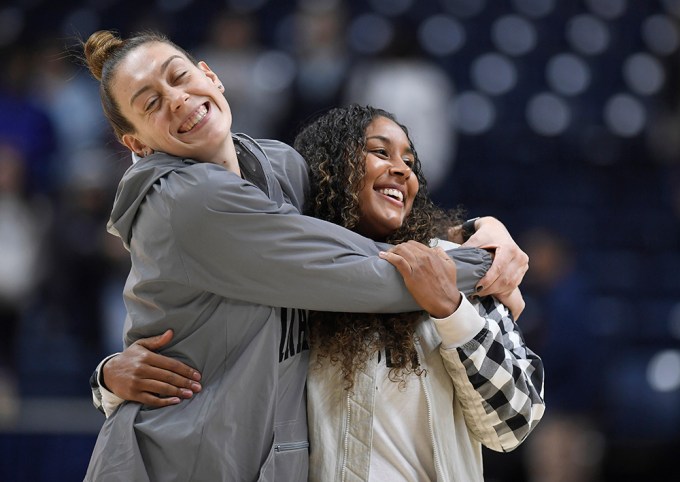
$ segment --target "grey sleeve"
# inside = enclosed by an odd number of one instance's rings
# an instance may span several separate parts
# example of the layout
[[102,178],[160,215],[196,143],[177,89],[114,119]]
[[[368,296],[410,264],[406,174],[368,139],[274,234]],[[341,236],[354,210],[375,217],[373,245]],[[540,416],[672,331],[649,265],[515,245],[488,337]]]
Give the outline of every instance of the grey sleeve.
[[[267,197],[257,188],[219,167],[205,164],[198,164],[168,180],[175,195],[171,221],[188,279],[193,286],[231,298],[260,304],[329,311],[378,312],[400,312],[420,309],[407,290],[399,273],[388,263],[377,256],[380,250],[388,248],[334,224],[300,214],[293,206],[286,203],[279,205]],[[458,280],[469,290],[490,266],[490,255],[485,251],[474,248],[461,248],[449,251],[459,267]]]

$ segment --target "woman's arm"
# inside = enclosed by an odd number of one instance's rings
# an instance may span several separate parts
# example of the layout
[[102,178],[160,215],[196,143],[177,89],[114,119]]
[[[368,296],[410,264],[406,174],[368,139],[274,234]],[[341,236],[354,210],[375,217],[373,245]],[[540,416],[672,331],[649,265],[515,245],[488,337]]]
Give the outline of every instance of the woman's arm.
[[[173,173],[166,178],[163,191],[147,196],[146,203],[150,211],[160,212],[164,206],[173,206],[168,215],[174,243],[189,286],[241,301],[272,306],[283,306],[324,311],[393,312],[415,311],[421,309],[404,286],[403,280],[395,270],[377,256],[381,250],[389,248],[334,224],[299,214],[291,204],[280,204],[264,196],[258,188],[227,173],[220,167],[195,164],[183,172]],[[462,248],[450,251],[451,256],[464,260],[470,269],[468,276],[462,266],[458,279],[459,283],[475,283],[488,269],[491,259],[488,253],[478,248]],[[141,213],[134,236],[144,245],[140,253],[167,250],[158,235],[159,223],[145,223]],[[157,269],[164,269],[159,260]]]
[[[94,380],[106,386],[109,390],[93,390],[96,405],[108,416],[123,399],[143,403],[150,406],[159,407],[178,403],[184,398],[188,398],[199,390],[200,386],[195,378],[197,371],[177,361],[152,352],[160,348],[159,340],[170,340],[165,334],[161,339],[157,337],[139,340],[115,357],[109,358],[106,364],[100,364],[99,372],[93,376]],[[403,246],[394,247],[394,253],[381,253],[385,258],[407,260],[410,265],[409,269],[417,271],[418,275],[409,277],[407,283],[417,295],[417,300],[422,308],[434,315],[444,317],[454,311],[460,302],[462,296],[456,284],[458,267],[464,271],[470,268],[458,257],[458,265],[440,248],[432,249],[419,243],[409,242],[410,251]],[[474,281],[461,289],[467,292],[472,292],[474,286]],[[443,279],[447,282],[424,283],[425,279],[439,280]],[[465,260],[466,250],[455,250]]]
[[545,407],[544,398],[544,372],[542,360],[526,346],[518,326],[512,319],[506,307],[492,297],[485,297],[472,302],[483,322],[483,328],[470,340],[451,344],[447,328],[436,323],[443,340],[440,352],[454,385],[457,397],[461,404],[467,425],[472,434],[486,447],[495,451],[509,451],[514,449],[527,437],[543,416]]
[[[479,314],[467,301],[460,298],[452,310],[450,304],[439,304],[438,299],[455,300],[455,294],[450,298],[439,292],[448,284],[455,285],[455,271],[447,257],[434,250],[429,254],[419,243],[405,243],[394,248],[385,256],[400,272],[414,297],[423,306],[430,306],[429,311],[433,318],[442,339],[441,355],[454,384],[456,396],[461,404],[468,427],[478,440],[493,451],[510,451],[523,441],[542,417],[544,411],[543,388],[543,365],[541,359],[526,346],[519,329],[510,316],[507,308],[491,297],[478,298],[475,302]],[[433,267],[426,271],[419,268],[427,257]]]
[[105,358],[98,366],[91,378],[94,405],[108,417],[125,401],[132,401],[155,407],[161,407],[178,404],[181,400],[190,398],[203,389],[200,383],[201,373],[176,359],[155,353],[172,340],[173,334],[172,330],[168,330],[161,335],[138,340],[128,347],[122,352]]
[[[480,296],[493,295],[510,309],[516,321],[526,305],[518,288],[528,268],[528,256],[518,246],[502,222],[490,215],[469,220],[462,225],[452,229],[450,235],[458,245],[487,248],[494,254],[491,269],[477,284]],[[301,211],[309,189],[308,166],[297,152],[289,146],[279,141],[267,140],[259,140],[255,146],[261,147],[267,154],[276,177],[290,202]]]
[[[155,343],[158,337],[140,340],[119,355],[108,359],[106,365],[100,364],[93,378],[110,389],[92,390],[96,398],[95,405],[108,415],[122,400],[118,395],[124,399],[143,403],[150,406],[159,407],[180,403],[181,399],[189,398],[201,389],[195,377],[200,376],[196,370],[173,359],[151,352],[163,346]],[[432,250],[418,243],[411,242],[408,250],[403,246],[394,248],[394,253],[384,253],[380,255],[386,259],[391,257],[393,261],[401,259],[402,264],[408,262],[418,270],[419,278],[410,273],[408,284],[418,295],[418,301],[424,309],[436,316],[444,317],[455,310],[461,298],[456,284],[457,280],[457,266],[440,250]],[[472,285],[460,288],[466,295],[473,291]],[[447,280],[446,282],[426,283],[424,279]],[[476,334],[481,328],[480,324],[472,331]],[[434,254],[438,257],[429,260]],[[446,262],[437,264],[437,260]]]

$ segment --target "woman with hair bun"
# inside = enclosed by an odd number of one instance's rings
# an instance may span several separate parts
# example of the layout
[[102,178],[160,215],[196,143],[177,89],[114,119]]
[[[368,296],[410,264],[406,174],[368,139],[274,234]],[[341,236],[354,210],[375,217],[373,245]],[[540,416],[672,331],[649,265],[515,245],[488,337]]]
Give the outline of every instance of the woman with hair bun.
[[[332,223],[301,215],[308,183],[307,167],[298,153],[283,143],[231,133],[231,113],[218,78],[203,61],[196,63],[189,54],[162,36],[151,32],[124,40],[108,30],[94,33],[83,46],[89,68],[99,81],[103,108],[119,140],[141,159],[122,176],[108,228],[130,250],[132,267],[123,293],[128,313],[125,331],[126,345],[172,328],[174,336],[161,352],[201,371],[201,391],[181,403],[171,400],[162,410],[153,410],[161,396],[145,398],[153,403],[124,403],[107,419],[98,437],[85,480],[307,480],[308,448],[304,388],[308,362],[306,311],[405,312],[424,311],[441,318],[455,312],[462,298],[456,284],[469,293],[491,263],[488,253],[476,248],[454,249],[445,257],[440,249],[397,247],[378,243]],[[416,256],[419,268],[417,297],[411,296],[400,273],[382,259],[399,266]],[[524,262],[508,260],[515,283],[499,282],[501,294],[515,289],[526,269]],[[495,225],[486,232],[499,233],[505,246],[514,246]],[[155,385],[154,393],[161,394],[165,388]]]

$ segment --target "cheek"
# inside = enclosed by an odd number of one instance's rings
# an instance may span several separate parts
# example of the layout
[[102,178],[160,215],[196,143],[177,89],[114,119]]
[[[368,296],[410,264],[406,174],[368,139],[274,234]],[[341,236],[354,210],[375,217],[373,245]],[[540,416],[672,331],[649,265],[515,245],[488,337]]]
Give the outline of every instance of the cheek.
[[412,205],[419,191],[419,184],[417,178],[413,175],[409,180],[409,193],[411,193],[411,195],[409,199],[409,210]]
[[373,198],[373,191],[371,187],[369,187],[367,183],[363,183],[363,185],[358,193],[359,202],[359,206],[365,205],[369,205]]
[[411,201],[411,203],[407,205],[404,211],[403,218],[404,222],[410,215],[412,210],[413,203]]
[[[164,137],[163,132],[158,122],[154,120],[149,120],[149,122],[145,124],[138,129],[139,135],[144,138],[147,144],[159,143],[163,141]],[[160,149],[160,146],[156,147]]]
[[222,112],[224,114],[227,116],[231,117],[232,114],[230,105],[226,97],[220,92],[219,91],[216,97],[216,102],[218,106],[218,107]]

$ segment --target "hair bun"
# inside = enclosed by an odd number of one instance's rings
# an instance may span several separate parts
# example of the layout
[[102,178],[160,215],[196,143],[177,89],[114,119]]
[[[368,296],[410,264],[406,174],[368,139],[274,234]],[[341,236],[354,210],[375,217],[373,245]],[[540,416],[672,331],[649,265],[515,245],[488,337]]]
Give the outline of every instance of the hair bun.
[[92,74],[97,80],[101,81],[103,68],[107,60],[124,44],[123,40],[112,32],[107,30],[103,30],[92,33],[85,43],[83,48],[86,62],[89,69]]

